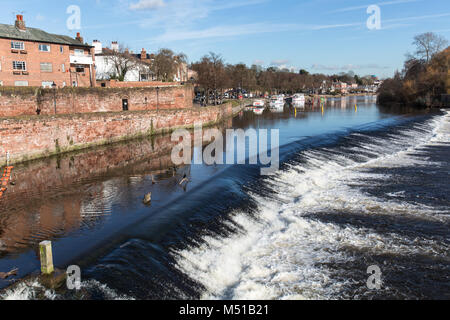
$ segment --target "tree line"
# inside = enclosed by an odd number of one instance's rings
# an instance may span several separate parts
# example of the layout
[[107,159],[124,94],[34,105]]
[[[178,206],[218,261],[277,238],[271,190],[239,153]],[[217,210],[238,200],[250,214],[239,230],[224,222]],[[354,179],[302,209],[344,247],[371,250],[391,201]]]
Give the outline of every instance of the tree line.
[[408,54],[402,71],[397,71],[393,78],[385,80],[378,90],[378,103],[385,106],[402,105],[417,107],[425,107],[440,106],[442,95],[446,93],[446,86],[450,57],[450,47],[447,47],[448,41],[443,37],[433,33],[428,32],[415,37],[413,43],[416,48],[414,54]]
[[275,67],[263,68],[257,64],[250,67],[243,63],[233,64],[226,64],[221,55],[212,52],[203,57],[198,61],[191,64],[189,67],[197,73],[196,82],[208,101],[211,97],[216,101],[218,96],[221,96],[225,90],[248,91],[258,93],[264,93],[273,94],[284,93],[317,92],[321,89],[330,88],[332,83],[339,81],[349,83],[356,83],[359,85],[372,85],[374,81],[371,76],[360,77],[353,72],[343,73],[331,75],[319,74],[311,74],[302,68],[298,73],[288,69],[282,69]]

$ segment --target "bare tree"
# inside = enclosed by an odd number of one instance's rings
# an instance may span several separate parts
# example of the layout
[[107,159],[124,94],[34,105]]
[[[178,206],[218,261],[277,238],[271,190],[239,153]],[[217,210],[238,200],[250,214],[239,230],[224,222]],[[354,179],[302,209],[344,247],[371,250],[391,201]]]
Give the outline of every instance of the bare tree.
[[416,59],[423,60],[428,64],[432,57],[443,50],[447,45],[448,41],[443,37],[439,35],[435,34],[431,32],[426,32],[428,33],[421,34],[414,37],[414,41],[413,43],[416,47],[415,55]]
[[218,89],[223,89],[226,80],[225,73],[224,62],[222,57],[218,54],[212,52],[211,51],[209,55],[209,59],[211,66],[211,70],[213,78],[214,99],[214,103],[216,106],[217,102]]
[[202,86],[205,91],[206,99],[209,104],[209,96],[212,92],[214,99],[214,104],[217,104],[218,91],[224,89],[228,81],[228,79],[225,70],[224,62],[221,56],[212,52],[208,55],[203,57],[200,62],[192,64],[192,68],[198,73],[198,78],[197,83]]
[[130,54],[128,49],[126,49],[122,46],[120,46],[119,50],[104,49],[105,61],[107,64],[112,66],[112,71],[109,78],[115,78],[120,81],[124,81],[126,74],[131,70],[137,67],[139,63],[138,59]]
[[175,75],[176,75],[180,69],[180,73],[183,73],[183,69],[187,66],[187,59],[186,55],[182,53],[175,54],[172,50],[165,48],[159,50],[157,54],[156,54],[152,63],[152,70],[155,74],[158,80],[165,81],[173,81]]

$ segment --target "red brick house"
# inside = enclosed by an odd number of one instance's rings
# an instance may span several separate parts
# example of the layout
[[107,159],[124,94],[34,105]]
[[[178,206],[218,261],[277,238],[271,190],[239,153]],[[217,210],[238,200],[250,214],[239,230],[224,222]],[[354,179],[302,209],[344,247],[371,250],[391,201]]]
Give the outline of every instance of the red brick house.
[[79,33],[75,39],[68,36],[51,34],[37,28],[27,28],[22,15],[18,15],[14,25],[0,24],[0,86],[24,86],[51,87],[54,82],[57,87],[72,86],[81,86],[86,87],[95,86],[95,56],[93,47],[85,43]]

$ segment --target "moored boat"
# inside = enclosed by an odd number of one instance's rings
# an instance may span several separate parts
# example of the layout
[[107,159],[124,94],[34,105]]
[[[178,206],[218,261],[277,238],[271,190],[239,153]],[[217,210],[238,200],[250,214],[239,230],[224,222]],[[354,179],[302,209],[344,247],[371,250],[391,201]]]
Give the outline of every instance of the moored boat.
[[292,96],[292,104],[300,104],[305,102],[305,98],[304,94],[301,94],[297,93]]
[[269,104],[271,108],[279,108],[280,106],[283,107],[284,105],[284,97],[282,96],[275,96],[270,99],[270,104]]
[[258,100],[254,100],[253,103],[253,107],[258,108],[264,108],[265,104],[265,101],[261,99],[256,99]]
[[257,115],[262,115],[264,111],[264,108],[262,107],[258,107],[254,109],[253,112]]

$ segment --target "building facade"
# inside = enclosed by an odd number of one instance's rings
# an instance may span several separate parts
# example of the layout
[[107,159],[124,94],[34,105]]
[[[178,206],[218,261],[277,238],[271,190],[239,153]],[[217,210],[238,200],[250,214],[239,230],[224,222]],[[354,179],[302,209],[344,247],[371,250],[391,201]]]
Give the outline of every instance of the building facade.
[[[143,82],[158,81],[152,69],[155,58],[155,54],[150,54],[143,48],[140,53],[129,52],[128,50],[120,49],[117,41],[113,41],[110,48],[106,47],[98,40],[94,40],[92,45],[95,49],[95,57],[96,79],[99,81],[114,79],[117,75],[113,60],[118,59],[113,55],[121,54],[124,58],[127,57],[131,61],[129,69],[124,77],[123,81],[128,82]],[[185,82],[189,80],[189,73],[190,71],[192,76],[192,71],[188,69],[188,65],[183,62],[178,62],[178,57],[175,58],[176,69],[172,80],[175,82]]]
[[0,24],[0,86],[22,86],[51,87],[54,83],[57,87],[74,86],[88,87],[95,86],[95,57],[93,47],[83,43],[83,39],[78,32],[76,39],[62,35],[51,34],[39,29],[26,27],[25,22],[22,15],[18,15],[14,25]]
[[[118,42],[114,41],[111,44],[111,48],[103,47],[103,44],[99,40],[94,40],[92,44],[95,54],[95,59],[96,79],[99,81],[112,79],[117,77],[117,71],[114,65],[115,63],[124,64],[125,60],[129,60],[129,69],[127,72],[123,81],[130,82],[144,82],[156,80],[153,75],[150,66],[151,61],[149,56],[145,55],[146,59],[141,59],[141,55],[138,55],[131,52],[120,50],[119,47]],[[116,56],[121,54],[122,58]],[[121,59],[124,61],[117,61],[117,59]]]

